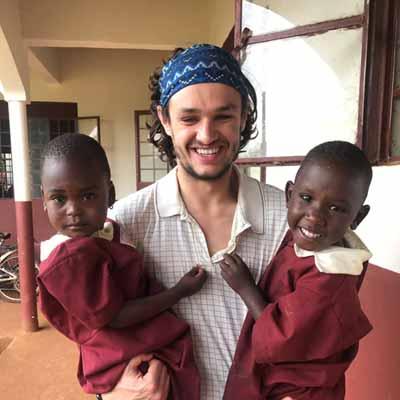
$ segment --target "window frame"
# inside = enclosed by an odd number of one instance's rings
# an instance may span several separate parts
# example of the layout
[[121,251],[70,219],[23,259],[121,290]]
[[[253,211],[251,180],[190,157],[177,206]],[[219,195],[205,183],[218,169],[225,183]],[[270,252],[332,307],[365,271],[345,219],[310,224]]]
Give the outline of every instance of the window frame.
[[[151,117],[151,112],[148,110],[135,110],[134,113],[135,140],[136,152],[135,162],[136,168],[136,190],[139,190],[148,186],[154,183],[156,181],[149,182],[145,182],[141,180],[141,165],[140,158],[141,160],[140,145],[140,116],[145,115],[150,115]],[[167,162],[166,164],[167,174],[170,169]]]
[[[346,29],[362,28],[362,47],[360,73],[358,116],[356,140],[355,144],[361,148],[364,148],[364,131],[363,127],[364,123],[364,113],[365,109],[364,104],[364,92],[366,81],[366,72],[367,54],[370,8],[370,2],[365,0],[363,14],[337,19],[318,22],[299,26],[285,30],[252,36],[246,40],[246,45],[262,43],[296,37],[310,36],[325,33],[333,30]],[[280,166],[299,165],[305,156],[283,156],[247,158],[236,159],[236,163],[240,165],[248,165],[264,167],[269,166]],[[243,0],[235,0],[234,49],[241,48],[242,36],[242,6]],[[262,175],[265,176],[265,172],[262,168]]]
[[364,133],[365,143],[364,149],[371,163],[375,165],[387,165],[400,164],[400,156],[391,155],[391,146],[393,133],[392,128],[393,104],[395,99],[400,99],[400,86],[395,87],[395,72],[397,51],[396,44],[400,37],[400,3],[396,0],[380,0],[378,5],[376,0],[371,0],[371,18],[369,34],[367,71],[367,84],[365,96],[366,109],[365,118],[365,129]]

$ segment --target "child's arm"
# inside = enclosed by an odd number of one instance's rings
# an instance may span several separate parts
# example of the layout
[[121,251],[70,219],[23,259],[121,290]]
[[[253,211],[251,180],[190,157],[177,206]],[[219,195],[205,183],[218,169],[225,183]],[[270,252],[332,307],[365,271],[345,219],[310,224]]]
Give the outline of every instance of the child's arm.
[[141,322],[150,319],[171,307],[183,298],[194,294],[201,289],[207,277],[204,268],[197,266],[184,275],[178,283],[173,287],[158,294],[137,299],[126,302],[125,304],[109,325],[114,328],[121,328]]
[[247,266],[238,255],[234,254],[230,255],[226,254],[223,261],[220,263],[221,273],[224,279],[228,284],[242,299],[255,320],[260,316],[267,304],[260,289],[259,289],[251,275]]

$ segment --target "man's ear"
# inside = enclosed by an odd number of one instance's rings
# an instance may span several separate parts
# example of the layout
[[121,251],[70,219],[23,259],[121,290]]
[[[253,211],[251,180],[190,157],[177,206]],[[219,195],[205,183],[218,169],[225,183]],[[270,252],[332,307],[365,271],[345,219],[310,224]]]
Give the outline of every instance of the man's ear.
[[286,184],[285,188],[286,204],[287,206],[292,195],[294,184],[292,181],[288,181]]
[[161,106],[157,106],[157,114],[160,121],[165,131],[168,136],[171,136],[171,129],[170,122],[169,118],[165,115]]
[[116,194],[115,187],[112,181],[110,181],[109,186],[109,202],[108,206],[111,207],[113,207],[112,206],[116,200]]
[[243,111],[241,114],[240,129],[241,134],[244,130],[245,129],[248,117],[248,113],[247,111]]
[[370,206],[368,205],[363,205],[355,218],[350,226],[351,228],[351,229],[355,230],[358,226],[368,214],[370,210]]

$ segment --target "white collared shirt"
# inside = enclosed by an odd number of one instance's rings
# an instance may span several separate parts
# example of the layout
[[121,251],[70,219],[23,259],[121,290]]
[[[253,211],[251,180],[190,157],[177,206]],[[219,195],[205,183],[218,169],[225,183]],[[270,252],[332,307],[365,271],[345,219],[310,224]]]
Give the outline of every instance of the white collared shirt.
[[166,176],[154,184],[119,201],[115,204],[109,216],[119,223],[123,240],[134,245],[138,250],[143,252],[145,265],[150,276],[159,280],[168,288],[176,284],[185,273],[198,264],[202,265],[207,271],[209,277],[202,289],[193,296],[183,299],[174,307],[175,311],[191,325],[196,360],[201,374],[201,400],[221,400],[230,366],[232,362],[237,342],[247,311],[246,307],[240,298],[223,280],[218,262],[222,259],[223,254],[235,251],[247,264],[255,280],[259,281],[266,266],[276,252],[286,232],[286,208],[283,191],[261,183],[242,174],[236,168],[239,178],[238,201],[233,222],[230,240],[227,247],[210,257],[205,237],[199,225],[188,212],[180,196],[175,169]]

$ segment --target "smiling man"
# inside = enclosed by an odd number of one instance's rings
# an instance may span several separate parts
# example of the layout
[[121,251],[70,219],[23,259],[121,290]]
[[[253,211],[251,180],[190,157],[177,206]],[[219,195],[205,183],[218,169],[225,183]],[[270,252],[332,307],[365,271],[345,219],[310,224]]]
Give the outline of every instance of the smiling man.
[[[151,109],[155,120],[151,130],[151,141],[158,149],[162,158],[175,168],[165,177],[154,184],[117,202],[114,206],[111,217],[120,224],[123,238],[143,251],[145,265],[149,274],[169,288],[184,271],[201,264],[207,271],[209,277],[202,290],[193,297],[183,300],[174,310],[191,325],[196,359],[202,377],[202,400],[234,399],[224,394],[228,375],[241,374],[240,366],[232,365],[238,340],[247,311],[243,302],[227,285],[222,278],[219,264],[225,253],[237,252],[246,261],[254,279],[259,281],[266,267],[277,250],[286,231],[286,211],[284,194],[279,190],[245,176],[234,164],[239,153],[255,135],[256,95],[253,87],[243,74],[237,61],[228,53],[219,47],[208,45],[195,45],[185,50],[177,50],[162,69],[151,77],[152,100]],[[143,374],[138,370],[139,358],[134,360],[113,392],[103,395],[103,399],[166,399],[168,392],[168,375],[160,360],[150,360],[151,373]]]

